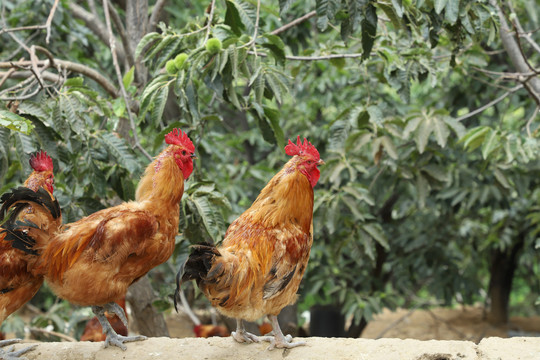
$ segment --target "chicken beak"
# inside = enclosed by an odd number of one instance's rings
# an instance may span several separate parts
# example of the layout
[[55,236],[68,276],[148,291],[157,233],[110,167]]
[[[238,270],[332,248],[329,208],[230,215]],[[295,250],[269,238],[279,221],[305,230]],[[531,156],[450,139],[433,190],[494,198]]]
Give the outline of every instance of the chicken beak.
[[325,163],[321,158],[317,163],[317,166],[322,165],[326,164]]
[[193,160],[197,159],[197,156],[195,154],[191,154],[190,158],[191,156],[191,159],[195,159]]

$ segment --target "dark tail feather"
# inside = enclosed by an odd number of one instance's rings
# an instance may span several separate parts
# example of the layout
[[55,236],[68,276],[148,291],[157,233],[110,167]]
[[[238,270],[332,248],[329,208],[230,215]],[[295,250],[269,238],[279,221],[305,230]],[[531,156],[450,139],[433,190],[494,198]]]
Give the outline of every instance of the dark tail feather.
[[29,254],[34,255],[38,255],[38,251],[34,248],[36,241],[29,233],[30,229],[39,229],[36,225],[30,222],[16,221],[9,221],[4,224],[0,229],[0,234],[6,234],[4,240],[12,242],[12,247],[23,251]]
[[181,265],[176,277],[177,288],[175,292],[174,301],[175,309],[178,311],[179,291],[181,286],[185,281],[194,280],[198,283],[207,276],[209,271],[212,266],[214,257],[217,256],[222,256],[214,245],[205,242],[204,244],[192,245],[192,251],[184,263]]
[[[22,204],[25,206],[31,205],[33,203],[42,207],[48,211],[54,219],[58,219],[61,215],[61,210],[57,200],[52,198],[48,192],[45,189],[41,188],[36,192],[26,187],[19,187],[4,194],[0,197],[0,203],[2,206],[0,209],[0,221],[4,218],[12,206]],[[18,213],[15,216],[12,212],[11,217],[16,217]]]

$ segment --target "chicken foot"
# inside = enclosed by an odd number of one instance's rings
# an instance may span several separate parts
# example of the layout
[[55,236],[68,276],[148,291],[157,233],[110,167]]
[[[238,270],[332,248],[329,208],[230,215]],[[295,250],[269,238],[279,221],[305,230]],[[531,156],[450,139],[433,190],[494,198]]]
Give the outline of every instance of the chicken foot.
[[258,342],[256,343],[260,342],[260,341],[259,337],[253,334],[246,331],[242,319],[236,319],[237,323],[237,329],[236,331],[231,333],[231,335],[236,342],[242,343],[246,342],[247,343]]
[[25,353],[34,349],[38,345],[33,345],[22,349],[17,351],[14,351],[14,347],[8,350],[4,351],[2,347],[11,345],[15,343],[17,343],[21,341],[21,339],[10,339],[8,340],[4,340],[0,341],[0,359],[9,360],[18,360],[23,359],[19,356]]
[[103,329],[103,331],[106,335],[104,346],[106,349],[110,344],[118,347],[125,351],[128,348],[122,343],[143,340],[147,339],[147,337],[142,335],[134,336],[126,336],[118,335],[114,329],[113,329],[105,315],[105,311],[106,311],[112,314],[116,314],[127,328],[128,325],[126,316],[122,308],[115,302],[105,304],[104,306],[92,306],[92,310],[98,319]]
[[306,342],[292,342],[292,336],[289,334],[285,336],[282,332],[281,328],[280,328],[277,316],[273,315],[268,315],[268,317],[271,322],[273,330],[270,334],[273,333],[273,336],[264,336],[259,339],[265,341],[270,341],[270,345],[267,350],[271,350],[275,348],[294,348],[294,347],[306,345]]

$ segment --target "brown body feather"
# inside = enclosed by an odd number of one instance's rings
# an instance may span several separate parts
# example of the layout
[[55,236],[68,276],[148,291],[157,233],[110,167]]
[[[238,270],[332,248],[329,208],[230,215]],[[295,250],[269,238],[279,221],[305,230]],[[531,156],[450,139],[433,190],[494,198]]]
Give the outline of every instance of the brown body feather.
[[167,148],[148,166],[144,175],[139,184],[136,195],[137,200],[99,211],[67,226],[51,238],[43,252],[38,271],[44,274],[51,288],[58,296],[78,305],[101,305],[112,302],[126,294],[128,287],[154,267],[166,261],[173,251],[179,223],[179,205],[184,189],[184,178],[174,158],[173,145]]
[[212,265],[207,274],[199,283],[201,289],[219,311],[228,316],[252,321],[265,315],[276,315],[286,306],[296,301],[298,288],[306,268],[313,239],[312,215],[313,211],[313,190],[308,180],[296,167],[299,157],[293,157],[279,173],[275,175],[261,192],[251,207],[230,225],[222,245],[217,249],[221,256],[214,256]]
[[[18,249],[13,248],[11,242],[4,240],[7,234],[3,232],[0,236],[0,324],[11,314],[27,302],[37,293],[43,282],[43,276],[35,274],[33,270],[38,259],[37,255],[32,255]],[[41,225],[46,232],[54,231],[60,227],[62,222],[61,216],[57,218],[53,218],[50,213],[40,206],[34,205],[29,205],[20,212],[17,219],[21,221],[29,221],[35,224]],[[52,175],[52,171],[33,171],[23,185],[29,188],[35,192],[41,187],[45,187],[47,183],[51,181]],[[44,247],[46,239],[42,238],[36,242],[36,247]]]

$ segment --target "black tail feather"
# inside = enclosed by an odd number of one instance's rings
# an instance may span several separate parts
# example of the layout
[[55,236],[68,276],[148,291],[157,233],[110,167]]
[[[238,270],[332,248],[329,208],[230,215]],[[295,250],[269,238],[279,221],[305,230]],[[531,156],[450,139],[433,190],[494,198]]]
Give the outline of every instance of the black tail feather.
[[[31,203],[37,204],[45,208],[55,220],[61,216],[61,210],[58,201],[52,198],[48,192],[44,188],[40,188],[37,192],[25,187],[19,187],[3,194],[0,198],[0,203],[2,206],[0,209],[0,220],[4,219],[9,210],[15,203],[23,204],[23,208]],[[11,213],[11,218],[16,217],[18,214]]]
[[38,251],[34,247],[37,241],[28,234],[28,228],[37,228],[37,226],[31,222],[15,221],[10,221],[9,223],[5,223],[0,229],[0,234],[6,233],[4,240],[12,242],[12,247],[23,251],[29,254],[34,255],[38,255]]
[[206,277],[213,263],[213,258],[216,256],[221,256],[215,245],[207,243],[200,244],[191,246],[192,251],[184,263],[181,265],[176,277],[177,288],[175,292],[174,301],[175,308],[178,312],[179,289],[184,282],[191,280],[196,280],[197,284],[202,279]]

